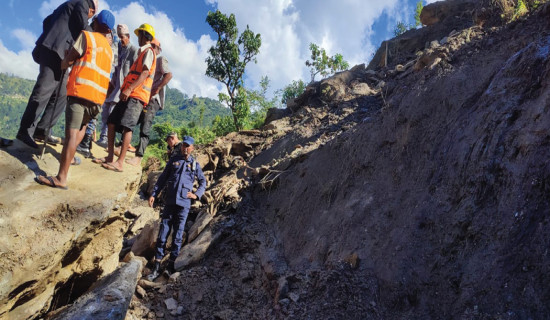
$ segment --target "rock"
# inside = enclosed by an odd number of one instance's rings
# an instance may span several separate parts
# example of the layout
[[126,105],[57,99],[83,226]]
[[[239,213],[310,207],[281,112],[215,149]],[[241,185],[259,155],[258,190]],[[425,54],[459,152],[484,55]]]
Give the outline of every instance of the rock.
[[[157,236],[159,228],[159,220],[148,223],[148,224],[143,228],[138,237],[132,246],[131,252],[133,252],[136,256],[140,256],[149,257],[153,255]],[[170,240],[167,242],[170,243]]]
[[150,207],[140,206],[139,207],[135,207],[129,210],[133,214],[137,216],[137,218],[130,226],[129,230],[130,235],[134,235],[138,233],[138,231],[144,227],[149,222],[159,218],[157,211]]
[[134,259],[135,259],[135,255],[131,251],[127,254],[126,254],[122,261],[122,262],[127,263]]
[[132,297],[135,290],[137,281],[141,273],[142,265],[139,260],[133,260],[127,263],[111,274],[105,277],[96,284],[93,289],[76,300],[72,305],[62,312],[54,317],[55,320],[69,319],[124,319]]
[[180,271],[186,267],[195,263],[201,260],[210,247],[216,243],[220,239],[223,229],[223,228],[214,232],[209,228],[207,228],[192,242],[183,247],[178,257],[175,262],[175,270]]
[[357,254],[355,253],[351,255],[344,259],[345,262],[349,264],[352,269],[356,269],[358,267],[359,263],[359,259]]
[[213,217],[207,210],[204,210],[200,211],[195,222],[191,228],[189,229],[188,236],[188,242],[191,242],[203,231],[213,218]]
[[173,272],[175,273],[171,274],[168,280],[169,283],[175,283],[180,276],[182,274],[179,272]]
[[164,300],[164,302],[166,306],[167,309],[171,311],[177,309],[178,305],[177,301],[173,298],[169,298],[169,299]]
[[162,172],[160,171],[153,171],[148,174],[147,181],[147,196],[150,196],[154,187],[155,184],[158,179],[158,178]]
[[162,286],[160,283],[157,283],[149,281],[144,279],[140,279],[138,282],[138,285],[143,288],[147,290],[158,289]]
[[289,298],[295,303],[299,301],[300,297],[299,294],[292,292],[288,294]]
[[275,301],[276,303],[283,299],[287,298],[289,289],[288,282],[285,276],[282,277],[277,280],[278,286],[277,291],[275,297]]
[[424,6],[420,14],[420,20],[422,24],[426,26],[430,26],[438,23],[443,21],[448,18],[453,18],[462,14],[467,11],[471,11],[475,8],[476,0],[448,0],[446,1],[438,1]]
[[371,95],[376,93],[377,92],[372,89],[371,89],[367,83],[358,83],[358,84],[352,87],[352,94],[356,95],[361,96]]
[[140,298],[142,299],[146,297],[147,295],[146,291],[140,286],[138,286],[140,285],[136,286],[136,295]]
[[[276,120],[278,120],[288,115],[289,114],[289,108],[290,109],[297,107],[291,104],[295,104],[294,99],[290,99],[288,100],[287,101],[287,107],[288,109],[274,108],[269,108],[267,111],[266,117],[264,122],[264,126]],[[291,107],[289,107],[289,102],[291,105]],[[291,100],[293,101],[288,101]]]

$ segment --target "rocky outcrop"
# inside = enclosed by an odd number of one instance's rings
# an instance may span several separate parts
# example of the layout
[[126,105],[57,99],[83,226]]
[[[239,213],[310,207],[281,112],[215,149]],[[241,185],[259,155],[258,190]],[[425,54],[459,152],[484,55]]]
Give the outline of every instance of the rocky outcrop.
[[49,147],[43,160],[16,139],[13,146],[0,150],[0,249],[2,257],[0,261],[0,318],[21,319],[33,318],[48,310],[52,311],[74,301],[97,280],[117,269],[119,252],[122,247],[121,240],[131,220],[124,218],[125,207],[137,190],[141,170],[127,165],[123,173],[114,173],[86,160],[80,165],[71,167],[68,186],[69,190],[55,189],[37,184],[34,180],[36,174],[51,174],[57,172],[59,163],[53,155],[59,155],[61,147]]
[[473,14],[478,3],[477,1],[467,0],[449,0],[435,2],[424,7],[421,14],[422,24],[426,26],[418,29],[412,29],[394,38],[383,42],[366,68],[374,71],[378,68],[394,66],[400,60],[408,60],[416,58],[416,52],[429,48],[431,41],[440,41],[454,31],[465,29],[473,25]]
[[439,23],[445,23],[447,19],[455,19],[458,17],[465,16],[470,17],[476,5],[480,1],[474,0],[447,0],[445,1],[438,1],[424,6],[420,14],[420,20],[423,26],[430,26]]

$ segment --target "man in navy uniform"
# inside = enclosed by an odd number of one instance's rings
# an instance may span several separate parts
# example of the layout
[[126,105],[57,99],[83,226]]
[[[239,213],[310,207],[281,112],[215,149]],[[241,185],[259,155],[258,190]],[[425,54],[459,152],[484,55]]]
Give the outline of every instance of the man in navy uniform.
[[[156,244],[154,267],[153,272],[148,276],[148,280],[152,281],[157,278],[160,272],[160,263],[164,255],[167,239],[171,229],[173,230],[172,243],[167,270],[170,274],[175,271],[174,264],[182,245],[184,228],[188,213],[191,206],[191,199],[200,199],[204,193],[206,188],[206,180],[200,166],[190,154],[194,149],[194,139],[189,136],[184,136],[181,145],[181,154],[175,155],[171,157],[164,170],[157,180],[149,200],[149,204],[152,208],[156,197],[165,186],[166,201],[164,209],[161,215],[162,219]],[[193,185],[196,178],[199,185],[196,191],[193,194]]]

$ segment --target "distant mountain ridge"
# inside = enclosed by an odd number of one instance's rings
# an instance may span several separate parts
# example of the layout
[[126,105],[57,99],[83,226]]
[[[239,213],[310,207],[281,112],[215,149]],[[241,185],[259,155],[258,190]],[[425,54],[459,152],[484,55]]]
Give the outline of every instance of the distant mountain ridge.
[[[188,96],[177,89],[168,87],[166,93],[165,108],[157,114],[153,123],[161,123],[170,122],[174,127],[189,126],[210,126],[217,115],[222,116],[230,115],[230,110],[222,105],[219,101],[208,98],[198,97],[189,98]],[[21,78],[0,72],[0,136],[12,138],[16,135],[22,115],[27,104],[28,98],[32,91],[35,81]],[[64,136],[64,115],[56,125],[53,130],[55,135]]]

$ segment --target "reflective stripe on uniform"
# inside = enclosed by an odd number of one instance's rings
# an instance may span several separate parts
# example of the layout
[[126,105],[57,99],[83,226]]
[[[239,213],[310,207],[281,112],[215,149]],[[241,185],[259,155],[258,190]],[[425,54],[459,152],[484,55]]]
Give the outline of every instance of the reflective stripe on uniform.
[[90,80],[78,77],[76,79],[76,83],[85,85],[93,87],[96,90],[106,95],[108,90],[102,87],[95,82]]

